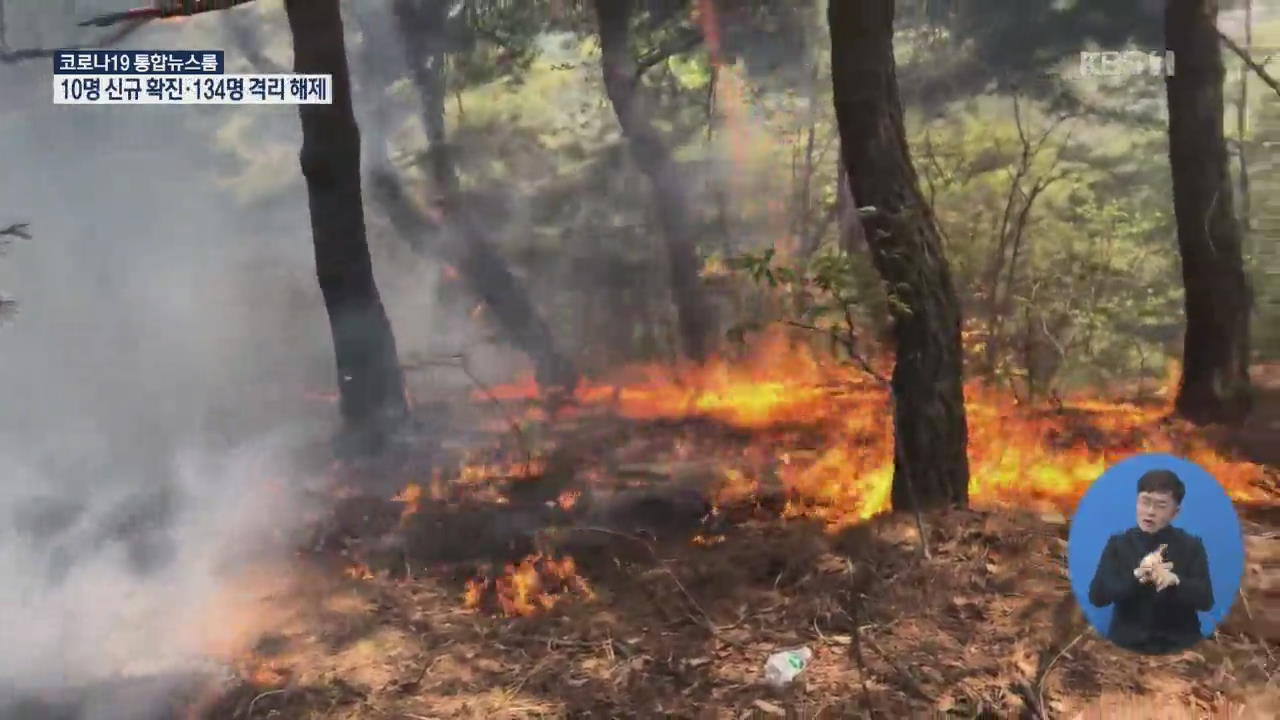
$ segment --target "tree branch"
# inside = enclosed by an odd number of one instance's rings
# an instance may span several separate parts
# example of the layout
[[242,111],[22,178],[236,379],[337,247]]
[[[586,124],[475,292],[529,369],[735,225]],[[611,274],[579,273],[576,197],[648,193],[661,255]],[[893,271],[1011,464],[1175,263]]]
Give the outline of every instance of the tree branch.
[[1266,71],[1264,67],[1255,61],[1247,52],[1228,36],[1219,30],[1218,34],[1223,43],[1236,54],[1247,67],[1251,70],[1278,95],[1280,95],[1280,83]]
[[[864,372],[883,387],[888,387],[892,384],[889,379],[878,373],[866,358],[858,352],[857,347],[852,338],[840,334],[837,330],[829,328],[822,328],[814,325],[788,319],[782,322],[787,325],[827,336],[844,347],[852,360]],[[846,305],[846,317],[850,316]]]
[[637,59],[634,79],[637,83],[647,71],[655,66],[664,62],[673,56],[687,52],[699,46],[704,41],[701,32],[691,30],[667,45],[659,47]]
[[7,227],[0,230],[0,237],[12,236],[27,240],[31,240],[31,236],[27,230],[29,223],[14,223]]
[[153,0],[155,4],[149,7],[137,8],[120,12],[103,14],[79,23],[81,27],[90,26],[107,27],[115,24],[143,19],[147,20],[180,16],[188,16],[224,10],[254,1],[252,0]]
[[124,40],[146,24],[153,18],[142,18],[134,21],[93,44],[52,49],[40,48],[31,48],[7,51],[0,47],[0,62],[7,64],[14,64],[29,60],[53,57],[55,53],[64,50],[89,50],[109,48]]

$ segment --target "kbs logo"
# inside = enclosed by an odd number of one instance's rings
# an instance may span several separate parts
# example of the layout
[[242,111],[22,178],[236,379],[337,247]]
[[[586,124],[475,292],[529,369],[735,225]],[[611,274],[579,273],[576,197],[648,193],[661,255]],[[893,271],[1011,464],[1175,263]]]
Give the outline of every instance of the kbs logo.
[[1160,76],[1172,76],[1174,72],[1174,53],[1170,51],[1084,51],[1080,52],[1079,71],[1081,76],[1089,77]]

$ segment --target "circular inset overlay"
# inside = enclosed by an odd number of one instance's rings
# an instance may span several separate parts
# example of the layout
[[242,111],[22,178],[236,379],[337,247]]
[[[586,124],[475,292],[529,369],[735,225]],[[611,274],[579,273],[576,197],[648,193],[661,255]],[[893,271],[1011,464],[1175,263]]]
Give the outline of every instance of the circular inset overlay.
[[[1244,545],[1238,517],[1228,495],[1210,473],[1190,461],[1166,454],[1148,454],[1128,458],[1109,468],[1084,494],[1071,521],[1068,545],[1068,566],[1072,590],[1087,619],[1101,635],[1145,653],[1177,650],[1188,643],[1160,649],[1154,638],[1193,633],[1192,611],[1199,620],[1200,636],[1208,636],[1229,612],[1241,582],[1244,566]],[[1167,564],[1147,572],[1142,561],[1154,553]],[[1170,501],[1179,481],[1186,492],[1180,503]],[[1145,475],[1144,487],[1157,490],[1140,493],[1139,484]],[[1167,571],[1176,576],[1176,583],[1159,575]]]

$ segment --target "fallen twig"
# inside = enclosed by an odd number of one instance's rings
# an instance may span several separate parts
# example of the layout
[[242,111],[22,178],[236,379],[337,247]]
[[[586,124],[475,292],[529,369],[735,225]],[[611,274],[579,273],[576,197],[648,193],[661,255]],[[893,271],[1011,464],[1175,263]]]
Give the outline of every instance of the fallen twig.
[[745,620],[746,614],[730,625],[721,626],[716,624],[709,614],[685,587],[676,575],[667,567],[654,548],[647,540],[638,536],[606,528],[589,526],[567,528],[567,530],[576,531],[595,532],[615,536],[634,541],[644,546],[653,558],[658,569],[668,576],[690,606],[701,615],[700,623],[714,635],[720,636],[723,632],[733,628]]
[[[852,623],[853,627],[853,639],[852,648],[858,668],[862,692],[862,697],[865,711],[870,718],[872,714],[872,710],[863,654],[860,627],[860,621],[862,602],[865,596],[859,594],[854,598]],[[853,572],[852,561],[846,558],[847,570],[851,576]]]
[[1018,678],[1014,684],[1014,688],[1023,699],[1031,713],[1038,720],[1047,720],[1042,707],[1035,692],[1024,678]]
[[1080,632],[1053,657],[1042,672],[1036,682],[1035,690],[1039,708],[1044,708],[1044,692],[1043,685],[1045,680],[1058,660],[1085,635],[1089,631],[1085,630]]
[[1270,648],[1270,644],[1261,635],[1257,633],[1256,622],[1252,614],[1247,597],[1242,588],[1238,590],[1241,600],[1242,606],[1249,621],[1251,629],[1254,630],[1255,638],[1259,641],[1267,655],[1269,661],[1274,662],[1275,658]]
[[465,353],[460,353],[444,359],[428,359],[405,365],[405,369],[420,369],[424,367],[451,367],[461,370],[470,381],[502,414],[512,431],[523,456],[525,465],[524,476],[530,476],[533,472],[533,456],[529,443],[518,421],[508,413],[507,409],[487,385],[474,374],[471,370]]
[[513,686],[509,687],[504,693],[509,699],[513,699],[522,689],[532,677],[540,671],[547,662],[547,658],[545,657],[538,660],[530,671],[524,675],[522,679]]
[[419,688],[427,673],[431,671],[441,661],[447,656],[444,654],[439,654],[429,662],[424,663],[417,677],[412,681],[403,685],[401,689],[411,690],[415,690]]
[[937,700],[922,687],[914,677],[904,668],[900,665],[872,639],[868,637],[865,642],[888,664],[901,676],[907,689],[918,698],[934,704]]
[[265,691],[256,696],[250,703],[244,715],[245,718],[251,718],[255,706],[258,701],[270,696],[287,692],[287,689],[281,689]]

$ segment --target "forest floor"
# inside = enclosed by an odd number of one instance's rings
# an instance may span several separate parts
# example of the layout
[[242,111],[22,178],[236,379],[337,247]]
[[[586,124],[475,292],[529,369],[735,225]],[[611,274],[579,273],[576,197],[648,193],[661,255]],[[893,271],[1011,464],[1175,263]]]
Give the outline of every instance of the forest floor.
[[[1280,714],[1280,625],[1274,573],[1280,562],[1280,476],[1274,439],[1280,416],[1280,371],[1260,373],[1264,399],[1249,426],[1209,439],[1264,466],[1255,501],[1239,505],[1249,555],[1242,598],[1213,636],[1190,651],[1157,659],[1116,650],[1087,624],[1072,595],[1066,569],[1067,522],[1062,512],[995,507],[924,515],[927,557],[923,556],[917,517],[890,513],[838,527],[795,511],[784,495],[764,489],[735,500],[719,500],[710,520],[698,487],[710,453],[674,453],[691,423],[578,422],[564,431],[579,438],[571,463],[602,444],[630,445],[644,462],[610,466],[611,475],[631,478],[609,494],[563,483],[540,487],[513,480],[504,494],[489,496],[476,484],[458,494],[383,498],[350,497],[319,527],[300,565],[273,579],[255,616],[270,625],[240,662],[236,680],[212,689],[198,704],[202,717],[375,719],[588,717],[793,718],[884,717],[1207,717],[1232,709],[1234,717],[1272,718]],[[812,648],[813,660],[793,684],[779,690],[762,683],[763,664],[772,652],[801,646]],[[706,425],[697,434],[735,433]]]
[[[296,612],[259,641],[246,679],[218,698],[206,717],[237,718],[848,717],[986,716],[1075,717],[1100,696],[1113,703],[1101,717],[1202,718],[1233,703],[1239,717],[1276,717],[1280,695],[1275,679],[1277,644],[1255,638],[1244,606],[1239,603],[1224,628],[1192,651],[1157,660],[1116,650],[1088,628],[1071,595],[1065,569],[1063,523],[1011,512],[954,512],[927,517],[932,556],[920,558],[914,518],[887,515],[834,538],[809,523],[763,519],[741,523],[714,545],[688,545],[647,564],[634,554],[626,561],[575,562],[575,582],[547,588],[555,605],[526,618],[464,607],[465,578],[433,574],[344,580],[339,566],[300,576],[286,593]],[[814,650],[812,663],[792,686],[777,691],[761,684],[762,665],[770,652],[802,645]],[[1248,533],[1262,539],[1268,526],[1248,523]]]
[[[138,720],[141,707],[161,707],[155,720],[387,720],[597,717],[767,718],[922,717],[1137,718],[1280,717],[1280,477],[1275,440],[1280,429],[1280,368],[1258,368],[1259,404],[1248,425],[1230,430],[1196,428],[1169,418],[1159,397],[1146,404],[1083,397],[1050,407],[1020,407],[974,389],[970,401],[971,508],[914,515],[885,512],[891,452],[879,387],[825,376],[800,362],[781,373],[789,382],[708,372],[696,390],[663,377],[615,388],[587,387],[573,405],[554,413],[512,388],[492,388],[448,406],[419,406],[421,445],[373,464],[334,464],[326,447],[302,474],[315,491],[279,520],[289,557],[264,557],[173,631],[209,638],[197,662],[140,657],[136,671],[5,705],[0,681],[0,716],[7,720]],[[1247,553],[1242,592],[1210,639],[1179,655],[1150,659],[1115,649],[1087,624],[1072,593],[1067,568],[1068,520],[1082,493],[1111,462],[1141,452],[1170,452],[1192,458],[1212,471],[1237,502]],[[812,663],[786,688],[765,685],[762,670],[770,653],[803,646],[813,651]]]

